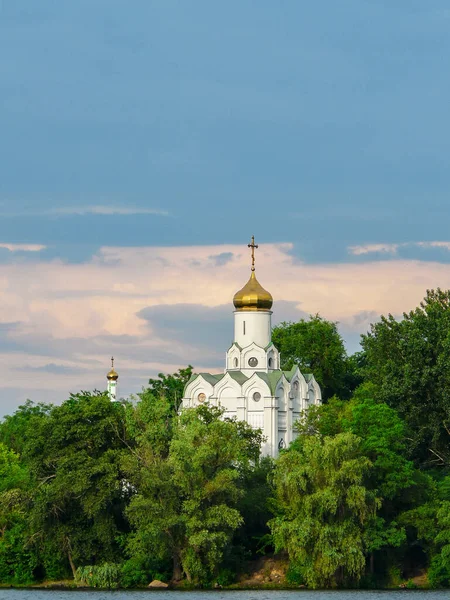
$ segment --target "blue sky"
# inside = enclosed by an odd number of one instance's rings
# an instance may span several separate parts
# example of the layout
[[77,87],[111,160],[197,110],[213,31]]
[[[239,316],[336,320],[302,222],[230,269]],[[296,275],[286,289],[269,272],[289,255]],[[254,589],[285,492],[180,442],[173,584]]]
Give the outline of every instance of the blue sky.
[[[65,393],[64,368],[74,374],[69,386],[95,385],[94,373],[83,378],[82,354],[98,346],[99,369],[112,337],[128,334],[99,325],[65,360],[51,344],[57,339],[75,340],[55,306],[54,280],[79,277],[78,294],[94,296],[98,305],[88,320],[109,309],[107,286],[92,293],[97,281],[88,278],[91,267],[105,260],[104,247],[153,248],[152,256],[163,256],[163,248],[180,249],[185,257],[205,247],[205,258],[228,252],[237,257],[229,297],[244,277],[245,246],[251,233],[270,249],[284,243],[293,268],[337,268],[345,287],[348,269],[366,266],[385,278],[397,264],[401,272],[420,263],[421,274],[410,272],[418,288],[394,290],[409,309],[429,287],[447,287],[450,136],[449,104],[450,8],[445,0],[264,1],[100,0],[0,0],[0,283],[0,305],[9,370],[48,368],[34,395],[40,400]],[[134,300],[122,310],[141,316],[163,340],[179,332],[177,340],[195,339],[189,326],[179,322],[187,294],[152,296],[157,284],[148,270],[148,306]],[[156,369],[184,365],[193,348],[169,360],[158,345],[152,362],[135,353],[135,338],[115,347],[134,375],[123,391],[136,391]],[[300,312],[315,312],[313,302],[303,303],[302,287],[290,295],[267,267],[285,314],[292,318],[293,302]],[[379,312],[403,310],[394,302],[377,301],[377,293],[363,303],[364,290],[358,290],[361,331]],[[318,301],[323,316],[340,320],[350,349],[356,349],[359,331],[344,311],[340,314]],[[9,407],[35,391],[7,372]],[[181,291],[191,287],[193,274],[187,269],[176,277]],[[82,310],[74,303],[74,289],[59,289],[59,300],[67,298],[73,311]],[[210,368],[221,366],[223,352],[218,339],[208,343],[219,358]],[[47,363],[35,366],[36,352],[48,347]],[[200,297],[190,299],[194,316],[204,304]],[[58,265],[62,272],[46,282],[46,275]],[[16,349],[18,364],[11,363],[11,343]],[[115,274],[123,279],[131,269],[124,267]],[[142,273],[126,285],[138,287]],[[141,342],[150,331],[134,331]],[[227,307],[228,297],[213,305]],[[46,321],[47,335],[38,328]]]

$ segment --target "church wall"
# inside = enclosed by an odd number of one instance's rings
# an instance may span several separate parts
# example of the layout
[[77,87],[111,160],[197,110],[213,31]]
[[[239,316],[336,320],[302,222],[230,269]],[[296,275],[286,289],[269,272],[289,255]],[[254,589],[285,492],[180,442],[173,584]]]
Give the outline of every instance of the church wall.
[[253,343],[264,348],[271,342],[271,311],[235,311],[235,335],[234,340],[243,348]]
[[[263,348],[257,346],[253,344],[250,348],[242,350],[242,363],[241,370],[250,370],[254,371],[261,370],[267,370],[267,358],[266,353]],[[253,365],[249,363],[250,359],[257,359],[257,365]]]

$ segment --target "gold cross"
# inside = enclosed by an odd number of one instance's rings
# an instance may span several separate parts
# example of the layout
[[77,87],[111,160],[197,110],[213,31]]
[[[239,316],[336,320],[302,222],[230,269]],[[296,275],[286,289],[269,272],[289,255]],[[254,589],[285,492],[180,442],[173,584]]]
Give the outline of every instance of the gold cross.
[[251,239],[251,244],[248,244],[248,247],[251,248],[252,263],[251,270],[254,271],[255,271],[255,256],[254,252],[258,247],[259,246],[255,244],[255,239],[253,235]]

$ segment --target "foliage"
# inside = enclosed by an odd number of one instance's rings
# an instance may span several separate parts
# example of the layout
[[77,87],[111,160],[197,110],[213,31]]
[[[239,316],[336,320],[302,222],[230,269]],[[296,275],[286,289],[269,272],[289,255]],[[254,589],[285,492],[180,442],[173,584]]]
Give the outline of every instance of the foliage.
[[401,517],[404,511],[411,509],[427,497],[430,481],[414,469],[413,463],[406,458],[406,434],[405,425],[395,410],[383,403],[379,403],[369,397],[374,392],[372,384],[364,384],[358,388],[350,402],[343,402],[336,398],[331,399],[328,404],[310,410],[303,422],[298,425],[298,430],[304,434],[315,434],[330,438],[346,431],[354,434],[361,440],[360,453],[371,461],[371,468],[366,472],[363,482],[366,489],[378,498],[376,514],[367,524],[364,535],[366,552],[370,557],[370,568],[373,574],[374,570],[382,571],[386,566],[386,552],[392,552],[394,557],[393,549],[403,547],[406,542],[405,524]]
[[397,410],[408,426],[408,436],[410,440],[410,452],[418,465],[448,467],[450,463],[450,339],[450,291],[428,290],[420,306],[408,313],[404,313],[402,319],[398,320],[390,314],[371,326],[371,331],[363,337],[362,343],[365,353],[365,364],[363,370],[365,378],[374,385],[376,399],[384,402]]
[[138,493],[130,501],[127,514],[136,532],[130,536],[129,549],[130,555],[148,553],[158,558],[162,562],[171,560],[173,567],[173,579],[180,579],[183,571],[189,582],[206,582],[216,575],[226,547],[231,541],[233,534],[242,523],[242,517],[237,507],[244,492],[240,486],[240,474],[247,469],[251,461],[258,461],[261,435],[245,424],[222,418],[222,411],[213,407],[204,406],[183,411],[174,424],[173,436],[168,447],[152,445],[155,430],[143,433],[136,451],[136,461],[129,474]]
[[54,407],[46,419],[41,421],[30,434],[26,458],[36,483],[29,515],[30,533],[37,544],[53,546],[61,561],[67,560],[74,574],[79,561],[88,562],[95,560],[110,561],[118,556],[116,537],[125,525],[122,514],[128,491],[120,471],[121,454],[124,447],[124,410],[120,403],[111,403],[105,394],[94,394],[83,393],[72,396],[60,406]]
[[281,355],[283,369],[290,369],[294,364],[298,365],[303,373],[313,373],[322,390],[322,396],[326,400],[336,394],[343,398],[347,398],[359,382],[356,359],[348,359],[343,340],[337,329],[337,324],[323,319],[317,314],[308,320],[302,319],[296,323],[290,322],[284,322],[273,328],[272,339]]
[[173,409],[177,411],[180,405],[183,395],[184,389],[190,378],[194,368],[190,365],[186,368],[179,369],[176,373],[168,375],[159,372],[157,379],[149,379],[149,383],[148,392],[158,399],[164,397],[170,404]]
[[287,550],[291,563],[303,568],[306,582],[312,587],[340,585],[361,578],[365,565],[365,531],[375,512],[378,500],[364,487],[364,477],[372,466],[370,460],[361,454],[361,439],[351,433],[340,433],[333,437],[311,436],[300,436],[278,459],[274,476],[276,516],[270,523],[277,549]]
[[75,581],[89,587],[97,588],[110,589],[118,588],[120,584],[121,569],[120,565],[112,563],[105,563],[101,565],[90,565],[79,567],[76,571]]
[[29,432],[32,432],[40,423],[46,419],[53,407],[42,403],[36,404],[28,399],[25,404],[20,406],[14,414],[5,416],[4,420],[0,424],[0,442],[4,443],[7,447],[18,454],[25,454],[28,445]]

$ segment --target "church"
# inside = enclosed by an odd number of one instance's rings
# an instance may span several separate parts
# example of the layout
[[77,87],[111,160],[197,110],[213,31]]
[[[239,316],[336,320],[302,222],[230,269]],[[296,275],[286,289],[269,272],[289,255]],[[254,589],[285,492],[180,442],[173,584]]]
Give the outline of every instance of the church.
[[181,408],[198,407],[202,402],[221,407],[225,410],[225,416],[245,421],[254,428],[261,428],[265,437],[261,454],[276,457],[281,449],[287,447],[296,436],[293,425],[300,417],[302,411],[313,405],[321,405],[321,389],[312,374],[302,374],[296,365],[289,371],[280,370],[281,356],[271,339],[272,330],[271,322],[273,299],[270,293],[263,288],[256,278],[255,269],[255,251],[258,247],[252,238],[252,242],[248,246],[251,250],[251,275],[245,286],[234,295],[234,341],[226,353],[225,371],[219,374],[205,373],[193,374],[185,388]]

